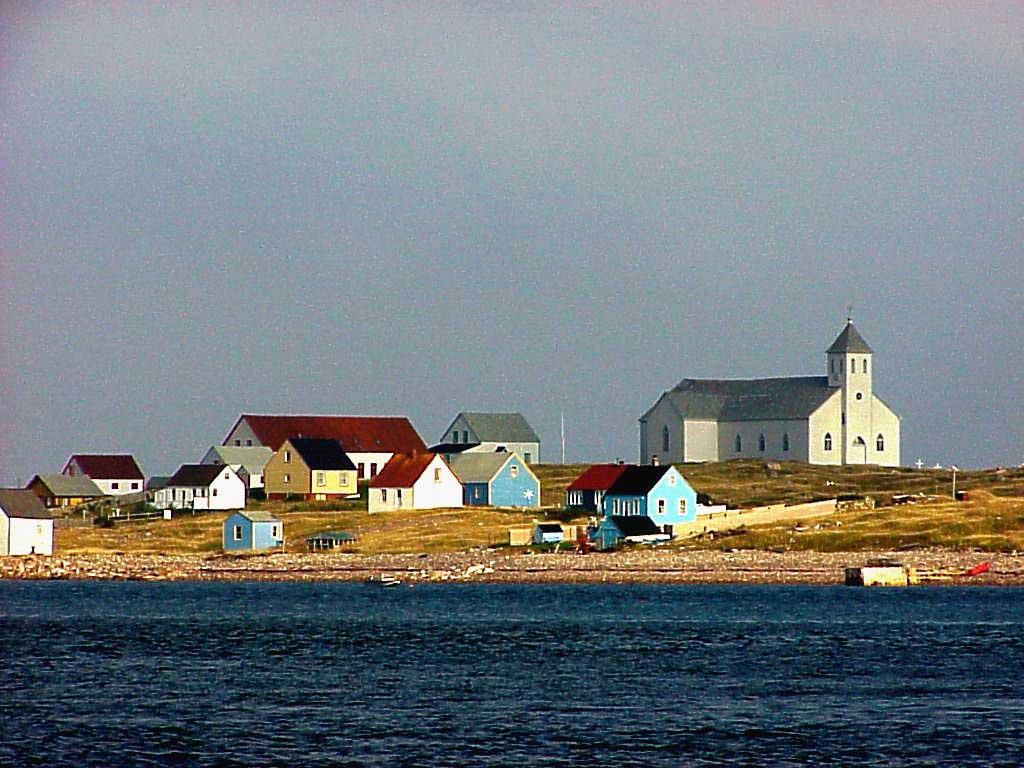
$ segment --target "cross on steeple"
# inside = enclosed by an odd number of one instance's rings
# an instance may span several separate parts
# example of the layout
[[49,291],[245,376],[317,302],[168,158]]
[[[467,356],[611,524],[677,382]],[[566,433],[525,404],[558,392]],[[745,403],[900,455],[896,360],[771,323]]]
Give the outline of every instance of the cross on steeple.
[[852,324],[852,314],[854,307],[852,304],[848,304],[846,308],[847,310],[847,319],[846,317],[847,324]]

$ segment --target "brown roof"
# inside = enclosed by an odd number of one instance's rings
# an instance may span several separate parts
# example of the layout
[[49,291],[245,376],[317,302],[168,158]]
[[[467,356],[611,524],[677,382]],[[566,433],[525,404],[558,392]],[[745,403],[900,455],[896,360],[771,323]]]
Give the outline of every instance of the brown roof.
[[132,455],[88,454],[75,454],[70,457],[61,474],[67,474],[68,468],[72,462],[76,463],[83,474],[93,479],[135,479],[144,480],[144,476]]
[[209,487],[226,467],[219,465],[183,464],[168,481],[166,487]]
[[9,518],[51,519],[52,515],[46,509],[37,495],[30,490],[22,489],[0,489],[0,506]]
[[437,454],[431,453],[419,453],[410,455],[397,454],[391,458],[379,474],[370,481],[370,487],[403,488],[411,487],[422,475]]
[[346,453],[361,452],[411,453],[425,450],[425,445],[407,417],[268,415],[243,414],[229,432],[234,432],[240,422],[244,420],[262,444],[277,451],[287,439],[298,437],[313,438],[326,438],[338,440]]

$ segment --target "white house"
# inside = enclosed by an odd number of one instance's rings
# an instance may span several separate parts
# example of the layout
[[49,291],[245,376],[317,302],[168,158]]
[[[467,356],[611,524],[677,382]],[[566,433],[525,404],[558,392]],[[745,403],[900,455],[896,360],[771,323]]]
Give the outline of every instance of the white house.
[[70,457],[62,470],[61,474],[71,476],[86,476],[94,482],[103,494],[115,496],[141,492],[145,490],[145,478],[133,456],[125,454],[75,454]]
[[540,439],[521,413],[460,412],[443,434],[440,443],[430,449],[440,453],[467,452],[501,452],[518,453],[528,465],[540,462]]
[[154,504],[160,509],[191,509],[197,511],[245,509],[246,491],[244,482],[231,467],[221,465],[187,464],[181,466],[164,487],[155,492]]
[[850,321],[826,352],[827,375],[743,380],[685,379],[662,395],[640,419],[640,462],[702,462],[746,458],[799,461],[815,464],[872,464],[897,467],[900,463],[900,417],[873,392],[874,363],[872,350]]
[[227,466],[231,467],[246,482],[248,490],[257,489],[264,487],[264,468],[275,452],[270,448],[265,446],[244,446],[220,445],[211,447],[201,459],[200,464]]
[[456,508],[463,506],[463,486],[442,456],[432,453],[419,453],[410,455],[395,455],[378,475],[370,482],[368,507],[370,513],[406,509]]
[[26,555],[30,554],[53,555],[53,518],[33,491],[25,489],[0,489],[0,555]]

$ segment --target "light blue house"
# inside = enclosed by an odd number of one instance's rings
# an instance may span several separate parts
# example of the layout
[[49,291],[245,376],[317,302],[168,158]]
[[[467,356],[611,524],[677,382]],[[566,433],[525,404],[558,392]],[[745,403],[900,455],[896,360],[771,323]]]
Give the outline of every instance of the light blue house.
[[564,531],[561,525],[557,523],[540,523],[535,526],[533,540],[535,544],[554,543],[558,543],[564,541]]
[[283,526],[281,520],[268,512],[260,511],[239,511],[229,516],[225,521],[223,527],[223,550],[231,552],[264,550],[284,547]]
[[672,536],[672,526],[696,521],[697,507],[696,492],[674,466],[633,466],[626,468],[605,493],[603,500],[603,512],[605,517],[620,517],[641,516],[650,518],[662,531]]
[[528,465],[517,453],[467,453],[451,455],[450,466],[463,484],[463,504],[469,506],[528,507],[540,507],[540,482]]

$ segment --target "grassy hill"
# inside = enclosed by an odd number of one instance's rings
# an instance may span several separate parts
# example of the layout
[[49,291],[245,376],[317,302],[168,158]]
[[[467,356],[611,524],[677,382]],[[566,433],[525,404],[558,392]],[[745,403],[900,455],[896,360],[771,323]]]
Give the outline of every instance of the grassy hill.
[[[840,551],[918,546],[973,547],[996,550],[1024,550],[1024,469],[958,472],[958,489],[968,490],[969,501],[954,503],[951,498],[951,476],[948,471],[862,467],[820,467],[789,463],[771,469],[762,462],[739,461],[679,467],[697,491],[709,494],[714,502],[740,508],[780,502],[795,503],[847,494],[872,495],[883,505],[874,510],[843,513],[816,527],[766,526],[711,540],[678,542],[678,546],[717,548],[777,548]],[[557,508],[564,500],[564,489],[586,465],[541,465],[535,468],[542,484],[542,503],[553,508],[540,513],[471,508],[369,515],[354,503],[266,502],[257,506],[283,517],[289,551],[303,551],[305,537],[322,530],[343,529],[360,535],[354,551],[370,554],[390,552],[443,552],[508,543],[508,527],[544,517],[584,521]],[[60,528],[56,537],[59,552],[144,552],[163,553],[220,552],[223,514],[182,515],[171,521],[121,524],[115,528]],[[889,506],[894,495],[919,493],[931,498],[921,503]]]

